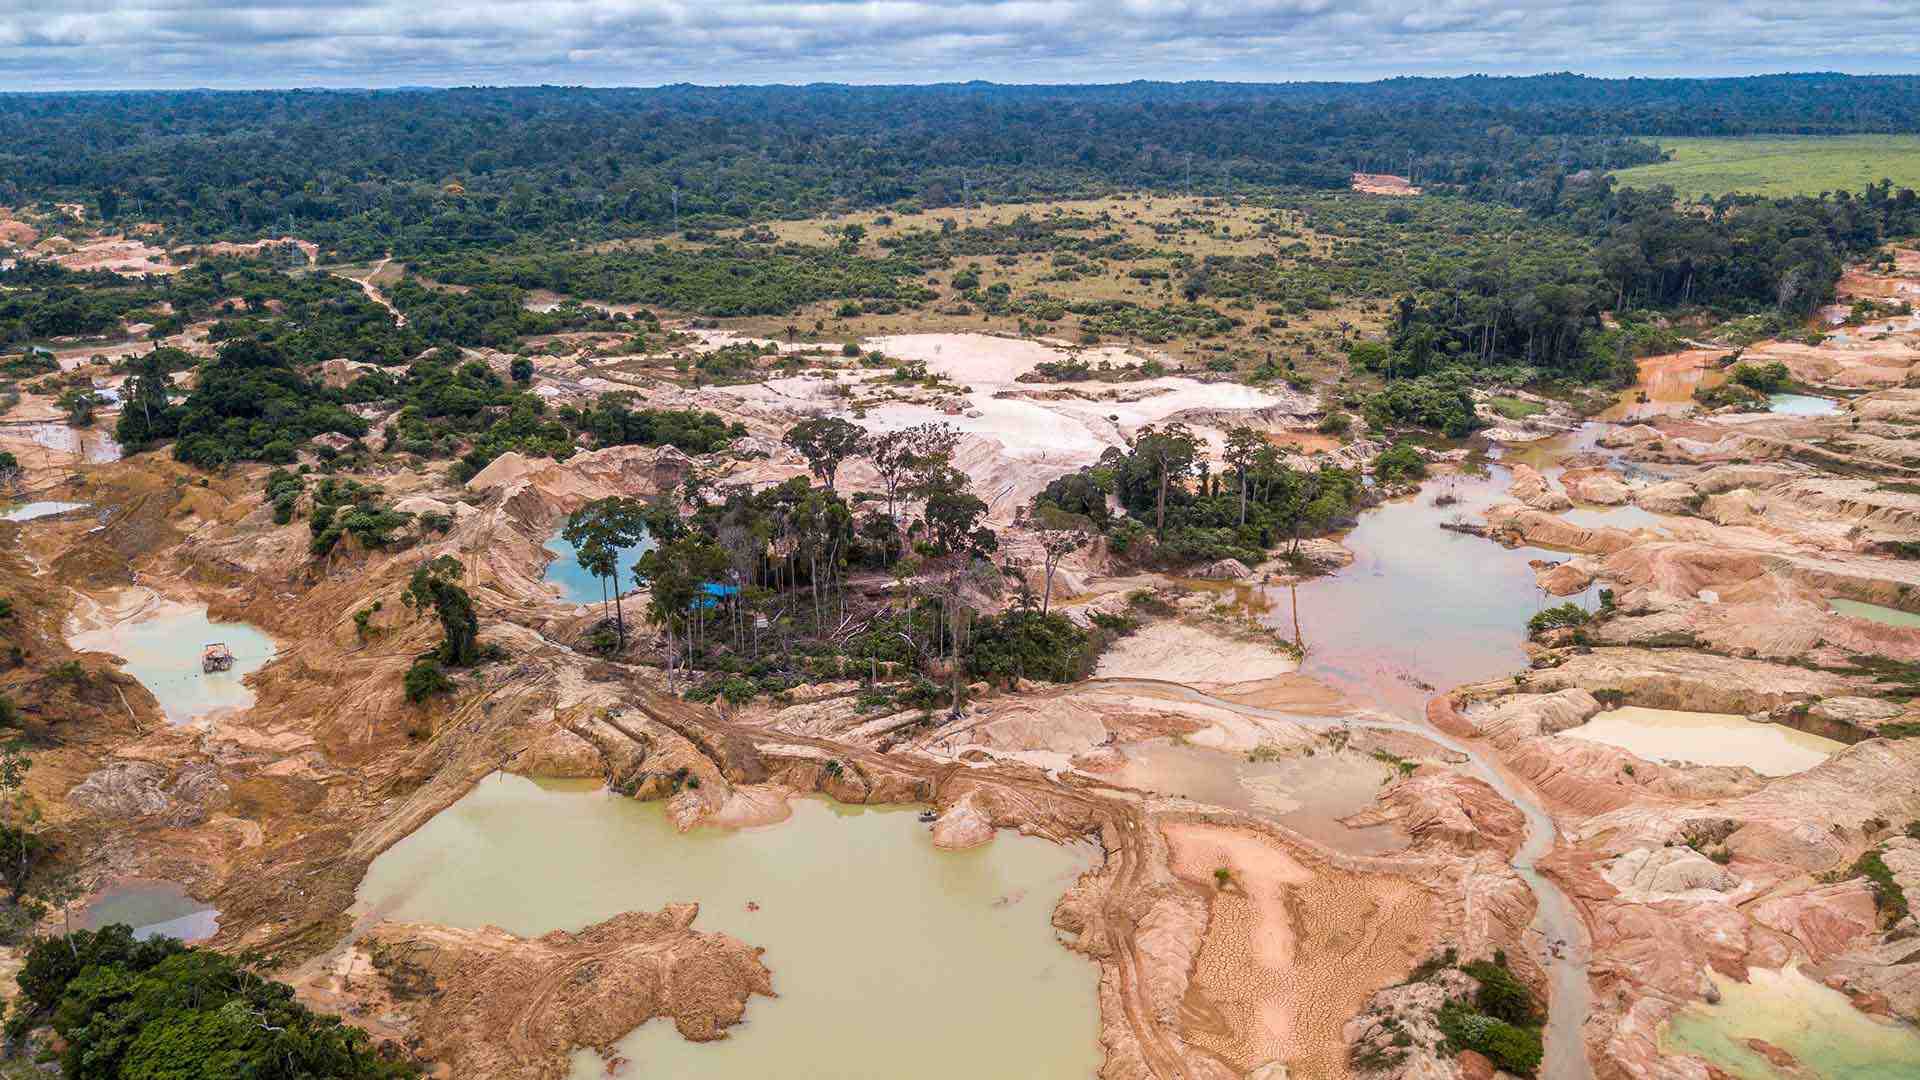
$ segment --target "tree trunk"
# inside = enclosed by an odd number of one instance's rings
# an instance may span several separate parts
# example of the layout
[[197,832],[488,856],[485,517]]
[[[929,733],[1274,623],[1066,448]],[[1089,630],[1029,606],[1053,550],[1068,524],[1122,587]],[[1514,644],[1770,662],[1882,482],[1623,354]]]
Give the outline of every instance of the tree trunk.
[[1156,533],[1160,539],[1164,540],[1164,520],[1166,496],[1168,483],[1168,476],[1164,461],[1160,465],[1160,479],[1157,502],[1156,519]]

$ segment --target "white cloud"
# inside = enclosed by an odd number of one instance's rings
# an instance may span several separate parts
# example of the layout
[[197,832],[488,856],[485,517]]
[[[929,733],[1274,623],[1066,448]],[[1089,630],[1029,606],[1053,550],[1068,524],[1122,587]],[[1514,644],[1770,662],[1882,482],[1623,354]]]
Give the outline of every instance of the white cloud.
[[922,82],[979,78],[1035,82],[1112,82],[1138,78],[1264,80],[1376,77],[1398,73],[1580,71],[1596,74],[1723,74],[1780,70],[1913,71],[1920,48],[1920,23],[1885,0],[1752,0],[1627,0],[1599,4],[1574,0],[800,0],[109,0],[11,0],[0,14],[0,85],[9,88],[581,83]]

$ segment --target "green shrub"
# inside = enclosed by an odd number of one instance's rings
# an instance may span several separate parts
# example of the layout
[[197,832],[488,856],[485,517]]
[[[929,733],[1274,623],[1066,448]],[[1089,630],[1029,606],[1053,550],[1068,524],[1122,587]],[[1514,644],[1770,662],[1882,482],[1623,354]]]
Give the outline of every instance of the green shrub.
[[1486,961],[1475,961],[1461,966],[1461,970],[1481,983],[1475,1002],[1479,1010],[1495,1018],[1519,1025],[1532,1025],[1540,1022],[1532,992],[1502,964]]
[[1527,623],[1530,633],[1539,634],[1552,629],[1579,627],[1585,625],[1591,618],[1590,614],[1577,604],[1570,601],[1560,605],[1548,608],[1532,616]]
[[1529,1077],[1537,1070],[1543,1055],[1542,1039],[1538,1030],[1518,1026],[1456,1003],[1444,1006],[1436,1015],[1434,1020],[1453,1050],[1472,1050],[1487,1056],[1499,1069]]
[[1427,475],[1427,466],[1416,448],[1407,443],[1397,443],[1376,457],[1373,466],[1376,481],[1383,485],[1396,485],[1420,481]]
[[403,683],[407,700],[418,705],[431,696],[450,693],[456,688],[438,663],[428,658],[416,662],[405,674]]
[[1791,383],[1790,369],[1782,362],[1774,361],[1761,365],[1738,363],[1733,367],[1730,378],[1733,383],[1764,394],[1779,392]]
[[976,675],[1003,679],[1028,678],[1059,682],[1071,681],[1085,675],[1087,634],[1061,614],[1018,609],[983,618],[976,623],[967,657],[967,670]]

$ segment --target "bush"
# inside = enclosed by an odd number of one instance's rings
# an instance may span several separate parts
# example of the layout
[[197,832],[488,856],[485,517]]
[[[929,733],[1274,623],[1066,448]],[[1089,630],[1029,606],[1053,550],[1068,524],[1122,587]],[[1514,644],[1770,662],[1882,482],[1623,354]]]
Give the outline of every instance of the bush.
[[1067,683],[1085,674],[1084,650],[1088,639],[1086,633],[1061,614],[1015,609],[997,616],[986,616],[976,624],[967,657],[967,670],[976,675],[1003,679],[1028,678]]
[[1784,363],[1775,361],[1760,365],[1738,363],[1733,367],[1730,378],[1733,383],[1764,394],[1779,392],[1791,383],[1791,373]]
[[1472,1050],[1487,1056],[1498,1068],[1521,1075],[1533,1075],[1544,1055],[1541,1034],[1534,1029],[1520,1027],[1459,1004],[1449,1004],[1441,1009],[1435,1017],[1437,1025],[1454,1050]]
[[1461,970],[1481,983],[1476,1003],[1479,1010],[1498,1019],[1519,1025],[1532,1025],[1540,1022],[1531,991],[1503,965],[1486,961],[1475,961],[1462,966]]
[[1569,601],[1560,605],[1546,609],[1533,615],[1528,622],[1528,628],[1531,634],[1539,634],[1552,629],[1584,626],[1590,619],[1591,615],[1577,604]]
[[1347,435],[1351,427],[1351,417],[1347,413],[1340,411],[1331,411],[1316,424],[1316,431],[1322,434],[1341,436]]
[[430,696],[450,693],[456,688],[438,663],[428,658],[415,663],[405,674],[403,683],[407,700],[415,704],[423,703]]
[[1396,381],[1367,399],[1364,411],[1370,424],[1379,429],[1408,425],[1439,431],[1451,437],[1464,437],[1481,425],[1465,379],[1453,372]]
[[1377,456],[1373,465],[1375,478],[1378,483],[1388,486],[1416,482],[1424,478],[1427,473],[1426,463],[1415,447],[1406,443],[1398,443]]

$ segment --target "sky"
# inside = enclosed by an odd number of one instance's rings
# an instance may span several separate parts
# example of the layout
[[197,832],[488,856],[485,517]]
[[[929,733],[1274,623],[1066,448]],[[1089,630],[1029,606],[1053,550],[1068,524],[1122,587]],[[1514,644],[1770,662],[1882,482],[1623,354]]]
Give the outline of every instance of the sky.
[[1362,80],[1398,75],[1523,74],[1569,70],[1596,76],[1730,75],[1825,70],[1862,74],[1920,72],[1920,24],[1908,0],[1123,0],[207,0],[0,0],[0,89],[271,88],[556,84],[649,86],[671,83],[925,83],[978,79],[1015,83],[1101,83],[1138,79],[1255,81]]

